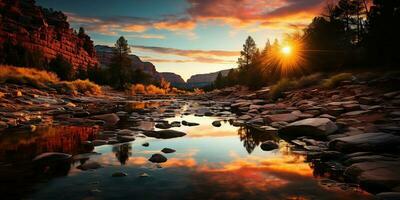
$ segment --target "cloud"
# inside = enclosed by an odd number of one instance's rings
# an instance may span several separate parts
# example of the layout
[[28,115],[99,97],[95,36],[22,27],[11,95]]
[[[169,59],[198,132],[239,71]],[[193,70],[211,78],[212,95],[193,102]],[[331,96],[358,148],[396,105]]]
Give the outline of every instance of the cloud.
[[151,51],[157,53],[175,55],[191,57],[194,56],[202,56],[206,57],[209,56],[230,57],[237,57],[240,53],[237,51],[214,50],[188,50],[172,48],[162,47],[148,46],[144,46],[136,45],[132,47],[138,49],[139,49],[147,51]]

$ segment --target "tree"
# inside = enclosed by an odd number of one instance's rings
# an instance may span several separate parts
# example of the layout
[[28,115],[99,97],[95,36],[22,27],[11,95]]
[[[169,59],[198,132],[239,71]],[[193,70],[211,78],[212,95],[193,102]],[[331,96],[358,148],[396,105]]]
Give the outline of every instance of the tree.
[[251,62],[253,58],[257,51],[256,43],[255,42],[251,36],[247,36],[249,37],[246,40],[244,46],[243,44],[243,49],[240,53],[241,55],[239,59],[238,60],[239,67],[243,67],[248,65],[252,63]]
[[131,61],[129,57],[130,49],[128,45],[128,41],[122,36],[116,41],[115,46],[113,53],[113,57],[111,59],[111,63],[109,67],[110,77],[110,84],[116,88],[123,89],[126,84],[131,83],[133,74],[133,71],[131,67]]
[[75,75],[75,73],[72,65],[60,54],[58,54],[55,58],[50,61],[49,66],[49,70],[55,72],[61,80],[73,80]]
[[215,83],[215,87],[219,89],[220,88],[224,87],[223,78],[222,74],[223,73],[219,72],[216,78]]

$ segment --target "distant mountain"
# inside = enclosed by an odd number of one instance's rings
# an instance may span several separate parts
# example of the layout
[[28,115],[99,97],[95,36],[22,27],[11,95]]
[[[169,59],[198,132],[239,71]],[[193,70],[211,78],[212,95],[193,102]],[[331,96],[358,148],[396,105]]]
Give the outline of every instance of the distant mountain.
[[161,77],[162,77],[166,80],[171,83],[172,86],[177,87],[181,87],[179,88],[186,87],[186,83],[180,75],[170,72],[161,72]]
[[211,73],[204,74],[200,74],[192,75],[187,81],[187,87],[190,88],[198,87],[202,87],[210,85],[214,82],[217,77],[219,72],[221,72],[223,76],[227,76],[228,72],[229,74],[230,69],[226,69],[228,70],[223,70]]
[[[129,56],[132,61],[132,68],[135,70],[139,69],[153,77],[153,79],[157,81],[161,79],[161,74],[157,71],[155,66],[150,62],[143,62],[138,56],[131,54]],[[95,47],[97,54],[98,59],[101,67],[105,67],[109,65],[111,61],[113,51],[113,47],[111,47],[103,45],[96,45]]]

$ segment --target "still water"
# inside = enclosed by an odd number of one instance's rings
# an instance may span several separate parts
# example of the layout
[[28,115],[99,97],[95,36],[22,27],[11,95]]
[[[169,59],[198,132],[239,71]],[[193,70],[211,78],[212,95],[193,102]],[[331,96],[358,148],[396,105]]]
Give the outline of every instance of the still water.
[[[83,171],[77,168],[83,161],[74,162],[65,171],[50,175],[43,175],[29,168],[29,160],[40,153],[52,151],[63,152],[75,155],[89,152],[80,145],[83,141],[94,139],[99,128],[93,127],[59,126],[42,128],[34,133],[12,133],[0,135],[0,181],[2,195],[7,199],[87,199],[227,199],[372,199],[371,196],[357,188],[330,181],[323,177],[317,176],[310,163],[305,162],[305,157],[292,151],[286,142],[273,135],[251,131],[249,129],[231,126],[228,122],[222,122],[222,127],[214,127],[210,124],[218,118],[212,117],[197,117],[193,115],[179,115],[167,121],[183,121],[198,122],[199,126],[171,128],[188,133],[184,137],[169,139],[160,139],[141,137],[132,142],[114,145],[104,145],[95,148],[92,154],[86,154],[85,162],[94,161],[99,163],[102,167],[98,169]],[[159,153],[164,148],[176,149],[176,153],[164,154],[168,161],[160,164],[155,164],[148,161],[152,154]],[[272,151],[263,151],[259,146],[264,140],[274,140],[279,142],[280,148]],[[114,172],[123,172],[129,174],[124,177],[111,177]],[[155,124],[147,123],[142,126],[152,126]],[[141,146],[145,142],[149,143],[148,147]],[[149,176],[143,177],[144,172]]]

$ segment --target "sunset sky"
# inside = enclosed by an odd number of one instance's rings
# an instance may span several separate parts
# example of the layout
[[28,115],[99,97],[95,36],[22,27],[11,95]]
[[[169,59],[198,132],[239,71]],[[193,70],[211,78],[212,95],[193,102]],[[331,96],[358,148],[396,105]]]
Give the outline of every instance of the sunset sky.
[[321,12],[326,0],[112,0],[37,0],[38,5],[63,11],[74,28],[84,27],[96,44],[113,45],[118,37],[123,35],[133,47],[132,53],[138,55],[145,61],[153,62],[159,72],[174,72],[186,79],[194,74],[211,72],[236,67],[236,61],[246,37],[250,35],[254,38],[258,46],[262,48],[268,39],[281,38],[284,33],[300,30],[310,23],[313,17]]

